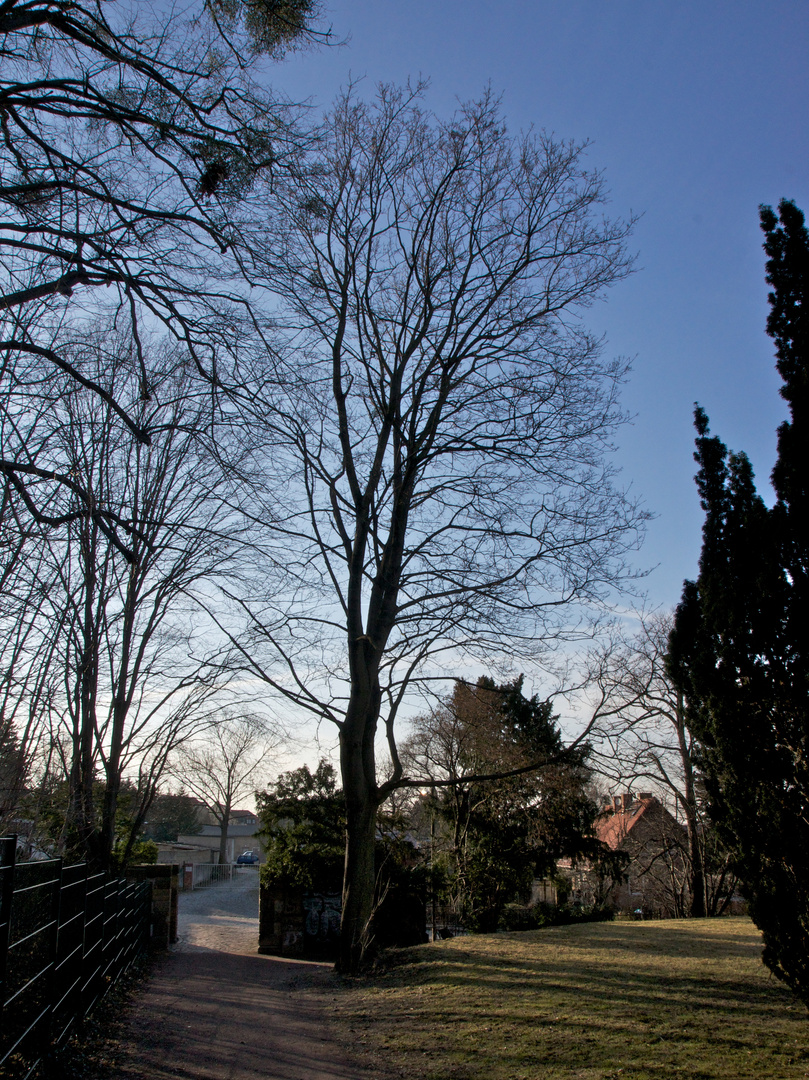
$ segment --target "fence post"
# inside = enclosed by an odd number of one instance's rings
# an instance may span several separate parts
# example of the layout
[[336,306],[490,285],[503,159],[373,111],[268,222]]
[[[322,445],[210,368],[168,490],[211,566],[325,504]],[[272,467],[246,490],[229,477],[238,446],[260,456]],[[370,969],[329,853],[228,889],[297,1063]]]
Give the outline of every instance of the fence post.
[[82,1014],[88,1013],[101,995],[100,979],[103,968],[103,931],[105,900],[104,896],[106,877],[103,873],[90,873],[88,867],[86,891],[83,963],[82,1003]]
[[7,973],[7,960],[10,941],[11,919],[11,908],[14,885],[14,875],[16,856],[16,835],[0,838],[0,1031],[2,1027],[2,1015],[6,999]]

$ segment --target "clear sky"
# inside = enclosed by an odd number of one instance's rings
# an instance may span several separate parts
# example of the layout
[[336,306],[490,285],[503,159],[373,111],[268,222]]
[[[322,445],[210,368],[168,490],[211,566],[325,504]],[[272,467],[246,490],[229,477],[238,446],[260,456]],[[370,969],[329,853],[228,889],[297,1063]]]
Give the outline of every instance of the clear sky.
[[457,99],[476,97],[488,82],[500,94],[511,129],[544,128],[562,138],[590,142],[589,165],[605,170],[613,215],[642,214],[634,239],[638,270],[587,315],[591,330],[606,334],[608,352],[633,358],[633,373],[623,395],[626,409],[636,417],[619,435],[622,475],[656,516],[637,564],[655,568],[645,584],[652,603],[668,606],[677,603],[683,578],[696,574],[702,516],[694,487],[692,408],[698,400],[711,418],[712,430],[734,449],[748,451],[764,495],[775,455],[776,427],[785,416],[770,340],[764,332],[767,307],[757,205],[791,197],[809,215],[809,0],[682,0],[667,4],[653,0],[411,0],[324,0],[325,20],[345,46],[291,56],[273,72],[276,88],[293,99],[326,106],[349,76],[365,79],[369,96],[377,82],[429,77],[428,105],[442,116],[452,112]]

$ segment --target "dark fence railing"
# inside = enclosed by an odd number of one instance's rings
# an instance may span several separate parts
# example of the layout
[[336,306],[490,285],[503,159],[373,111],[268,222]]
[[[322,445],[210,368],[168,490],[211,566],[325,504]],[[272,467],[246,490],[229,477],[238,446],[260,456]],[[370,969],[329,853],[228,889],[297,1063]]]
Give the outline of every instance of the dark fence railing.
[[0,1076],[30,1077],[44,1052],[65,1042],[76,1019],[85,1015],[148,944],[151,918],[151,882],[134,883],[104,874],[89,874],[86,865],[65,866],[59,859],[15,864],[16,838],[0,838]]

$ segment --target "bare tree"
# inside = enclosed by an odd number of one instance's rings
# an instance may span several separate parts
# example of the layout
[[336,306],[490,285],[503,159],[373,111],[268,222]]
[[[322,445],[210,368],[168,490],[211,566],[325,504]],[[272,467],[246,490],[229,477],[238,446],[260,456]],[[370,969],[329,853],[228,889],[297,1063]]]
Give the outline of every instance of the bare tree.
[[699,747],[688,725],[683,696],[669,676],[667,668],[668,640],[672,625],[671,614],[645,617],[637,635],[629,641],[613,643],[602,658],[597,683],[601,697],[609,706],[602,707],[598,725],[600,737],[599,770],[622,785],[651,782],[677,809],[686,826],[687,850],[682,852],[681,863],[688,880],[683,890],[690,915],[697,917],[718,913],[732,893],[735,882],[717,848],[716,838],[704,812],[704,794],[698,766]]
[[[47,724],[70,782],[69,847],[98,866],[109,867],[115,842],[115,813],[122,779],[136,774],[141,801],[134,817],[142,821],[166,766],[169,754],[209,717],[210,699],[221,686],[206,669],[204,636],[209,627],[193,594],[226,569],[238,534],[225,500],[227,481],[203,442],[200,429],[207,406],[174,349],[150,345],[152,389],[148,402],[141,397],[127,338],[97,331],[72,353],[74,361],[153,430],[147,447],[118,423],[108,400],[88,396],[68,378],[52,389],[41,417],[20,412],[17,427],[20,437],[40,434],[39,461],[62,460],[85,491],[107,507],[130,537],[129,558],[121,558],[117,537],[98,516],[86,512],[73,515],[64,488],[51,493],[52,504],[65,507],[66,531],[50,537],[32,560],[33,577],[20,598],[20,627],[28,627],[29,651],[16,657],[16,701],[21,705],[48,702],[47,712],[38,707],[40,722]],[[103,779],[103,805],[97,806],[97,778]],[[11,629],[11,611],[3,622]]]
[[183,746],[174,757],[174,774],[187,791],[202,801],[220,826],[219,863],[227,862],[228,823],[237,802],[254,792],[264,784],[269,763],[268,756],[279,743],[278,735],[262,716],[248,713],[236,714],[225,712],[201,737]]
[[49,595],[56,582],[40,528],[29,521],[20,522],[9,500],[5,500],[0,511],[0,664],[0,726],[18,749],[21,777],[29,773],[47,726],[40,721],[48,709],[48,688],[45,673],[49,671],[59,627],[52,624],[50,636],[45,631],[45,623],[50,613]]
[[[299,42],[320,37],[311,27],[319,6],[312,0],[289,0],[281,6],[273,0],[208,0],[182,12],[97,0],[7,0],[0,10],[0,55],[4,59],[0,91],[4,114],[1,149],[4,166],[0,197],[8,212],[0,249],[7,278],[0,308],[9,311],[50,296],[70,297],[78,287],[119,284],[154,313],[171,306],[172,278],[197,243],[215,252],[228,244],[220,197],[232,195],[277,161],[283,127],[280,114],[250,81],[249,70],[260,54],[276,55]],[[80,381],[80,370],[45,356]]]
[[[258,356],[241,402],[247,424],[273,447],[263,462],[266,499],[253,495],[252,513],[272,580],[262,601],[232,592],[248,614],[250,634],[238,645],[243,665],[297,705],[338,725],[348,825],[340,966],[354,970],[361,960],[374,887],[374,833],[377,808],[392,789],[408,781],[397,749],[396,719],[408,690],[457,670],[465,655],[530,662],[569,627],[585,628],[584,607],[599,600],[622,577],[624,554],[636,541],[641,515],[616,487],[605,455],[620,415],[616,398],[625,365],[603,361],[600,346],[579,323],[581,311],[630,269],[624,246],[629,226],[601,218],[602,177],[583,168],[583,148],[540,134],[511,139],[489,94],[443,123],[421,110],[418,93],[382,88],[375,103],[364,104],[349,90],[325,122],[320,149],[290,181],[278,180],[275,224],[285,230],[286,245],[280,257],[263,245],[258,225],[251,239],[251,280],[274,292],[273,349]],[[375,738],[382,723],[392,764],[389,780],[377,783]]]
[[[154,556],[153,509],[125,505],[136,488],[103,483],[102,456],[77,462],[64,435],[62,394],[75,405],[77,389],[85,394],[108,447],[134,439],[143,446],[142,465],[155,441],[165,448],[163,372],[153,366],[150,341],[156,323],[165,326],[213,398],[218,382],[217,354],[234,329],[226,309],[240,297],[222,292],[220,274],[231,242],[227,211],[242,193],[280,169],[290,139],[289,112],[253,81],[259,60],[316,38],[316,0],[202,0],[182,8],[97,0],[8,0],[0,5],[0,204],[4,208],[0,234],[0,551],[3,570],[24,563],[0,610],[3,709],[27,761],[35,754],[39,738],[51,734],[46,773],[59,756],[75,774],[75,789],[91,797],[96,767],[115,778],[138,761],[148,792],[166,754],[154,733],[182,732],[201,707],[196,688],[180,702],[175,674],[166,700],[136,691],[159,666],[155,647],[148,662],[131,643],[131,596],[142,617],[146,596],[158,607],[167,600],[149,577],[171,546]],[[85,358],[97,312],[103,311],[111,337],[129,340],[126,361],[131,380],[106,381]],[[107,862],[117,780],[108,784],[99,860]],[[114,619],[100,598],[93,609],[92,591],[110,596],[119,590],[120,609]],[[106,647],[118,650],[107,672],[94,657]],[[150,629],[152,648],[167,628],[161,616]],[[182,479],[199,483],[197,501],[206,503],[205,475]],[[81,654],[84,690],[70,682]],[[201,576],[211,567],[210,551],[202,543]],[[64,718],[70,717],[71,737],[65,742]],[[128,572],[114,562],[121,555],[130,563]],[[56,680],[57,657],[66,677]],[[84,584],[76,583],[84,560]]]

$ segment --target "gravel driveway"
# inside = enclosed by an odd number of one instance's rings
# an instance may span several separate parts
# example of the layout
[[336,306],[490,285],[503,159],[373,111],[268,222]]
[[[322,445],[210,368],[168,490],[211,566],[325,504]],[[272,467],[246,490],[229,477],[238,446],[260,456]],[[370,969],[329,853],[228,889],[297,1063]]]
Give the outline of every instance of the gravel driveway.
[[175,949],[184,952],[213,949],[235,955],[256,955],[258,936],[259,873],[257,867],[238,867],[231,881],[180,894],[178,909],[178,929],[179,941]]
[[116,1076],[133,1080],[361,1080],[369,1075],[348,1060],[345,1051],[333,1037],[329,1024],[330,1004],[335,992],[334,977],[328,964],[258,956],[258,874],[253,868],[238,870],[233,881],[179,896],[179,942],[159,961],[144,993],[138,997],[124,1023],[116,1051]]

